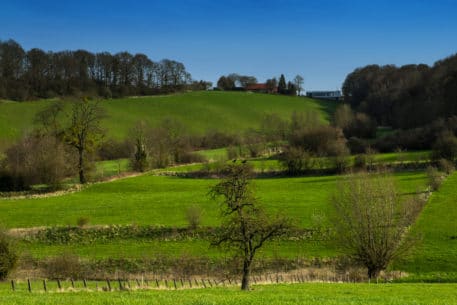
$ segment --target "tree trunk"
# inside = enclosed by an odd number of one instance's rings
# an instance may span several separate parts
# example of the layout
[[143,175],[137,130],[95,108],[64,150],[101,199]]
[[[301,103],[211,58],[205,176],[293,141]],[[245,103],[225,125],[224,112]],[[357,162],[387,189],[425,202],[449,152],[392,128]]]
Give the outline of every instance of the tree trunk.
[[250,273],[251,261],[250,261],[247,259],[245,259],[243,265],[243,270],[242,281],[241,290],[246,290],[246,291],[250,289],[249,284],[250,286]]
[[368,268],[368,277],[371,281],[371,279],[376,279],[378,278],[381,271],[379,268],[373,267],[372,268]]
[[85,184],[86,182],[86,180],[84,168],[84,161],[83,152],[85,152],[81,149],[79,149],[79,179],[81,184]]

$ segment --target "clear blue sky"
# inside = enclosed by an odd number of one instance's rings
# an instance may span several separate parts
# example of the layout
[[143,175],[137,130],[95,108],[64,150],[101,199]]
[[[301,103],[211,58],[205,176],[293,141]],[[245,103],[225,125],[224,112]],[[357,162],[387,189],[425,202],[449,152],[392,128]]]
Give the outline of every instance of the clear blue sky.
[[45,50],[84,49],[94,52],[101,51],[117,52],[126,50],[132,53],[140,52],[148,55],[153,60],[168,58],[183,62],[194,78],[216,81],[220,75],[233,72],[256,76],[260,81],[284,73],[289,80],[299,73],[305,77],[305,90],[340,88],[345,76],[355,68],[373,63],[402,65],[412,63],[432,64],[437,60],[457,52],[457,1],[449,0],[382,1],[378,0],[325,0],[301,1],[297,0],[229,1],[205,0],[127,1],[107,0],[75,1],[1,0],[0,5],[0,39],[15,39],[26,49],[37,47]]

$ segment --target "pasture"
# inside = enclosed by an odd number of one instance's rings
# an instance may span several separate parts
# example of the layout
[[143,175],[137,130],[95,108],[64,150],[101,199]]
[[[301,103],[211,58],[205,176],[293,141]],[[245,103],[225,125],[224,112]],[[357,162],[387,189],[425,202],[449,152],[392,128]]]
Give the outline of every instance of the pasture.
[[[302,97],[296,97],[238,92],[207,92],[203,91],[163,96],[136,97],[118,99],[102,100],[102,105],[106,110],[108,117],[104,120],[102,125],[106,129],[108,138],[124,139],[128,132],[137,122],[142,120],[153,126],[165,118],[170,118],[179,121],[190,134],[202,134],[208,131],[222,131],[230,133],[242,132],[251,128],[258,129],[262,118],[267,114],[275,113],[287,120],[294,111],[303,112],[314,111],[324,123],[328,121],[336,106],[336,102],[324,102]],[[33,118],[37,112],[54,102],[52,100],[29,102],[0,102],[0,139],[4,142],[13,140],[33,129]]]
[[217,288],[176,290],[140,290],[132,292],[127,291],[121,292],[90,292],[36,293],[20,292],[10,293],[8,283],[0,285],[0,296],[4,305],[23,304],[33,305],[46,304],[67,304],[71,305],[88,304],[123,304],[127,305],[146,304],[157,304],[164,305],[177,303],[182,304],[202,305],[217,304],[231,305],[252,304],[304,305],[311,304],[334,305],[338,304],[371,305],[382,305],[386,304],[393,305],[452,305],[457,304],[457,290],[455,284],[443,284],[439,285],[429,284],[347,284],[336,283],[334,284],[324,283],[289,284],[271,285],[253,285],[253,291],[248,293],[235,288]]
[[[203,211],[201,226],[213,226],[218,225],[218,204],[208,197],[209,188],[218,182],[214,179],[196,179],[161,176],[156,176],[150,173],[142,176],[121,179],[110,182],[98,183],[86,186],[82,191],[63,195],[40,198],[16,199],[0,199],[0,212],[3,217],[3,225],[8,228],[20,228],[41,226],[74,225],[79,217],[88,217],[91,225],[108,224],[131,224],[144,225],[149,224],[180,227],[186,226],[185,211],[191,205],[198,205]],[[307,227],[311,226],[313,215],[325,213],[328,209],[329,198],[339,177],[335,176],[320,176],[314,177],[280,178],[256,179],[254,183],[256,191],[256,195],[269,211],[273,213],[283,213],[290,216],[296,220],[300,226]],[[425,176],[423,172],[404,172],[394,174],[401,193],[409,194],[425,189]]]

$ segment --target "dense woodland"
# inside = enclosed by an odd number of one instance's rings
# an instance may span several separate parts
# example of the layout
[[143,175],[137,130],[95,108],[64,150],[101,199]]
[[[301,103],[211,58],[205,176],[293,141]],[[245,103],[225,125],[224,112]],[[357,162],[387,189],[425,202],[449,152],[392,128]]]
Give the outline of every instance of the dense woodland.
[[191,75],[182,63],[173,60],[165,59],[158,62],[153,61],[143,54],[131,54],[127,52],[120,52],[112,55],[108,52],[92,53],[85,50],[49,52],[36,48],[26,51],[14,40],[0,41],[0,98],[19,101],[60,96],[86,96],[117,97],[129,95],[147,95],[172,92],[189,89],[203,90],[212,85],[202,81],[192,81]]
[[385,125],[397,128],[406,129],[424,126],[440,118],[446,118],[457,114],[457,54],[437,62],[431,67],[422,64],[416,65],[407,65],[399,67],[392,65],[381,66],[377,65],[369,65],[355,70],[348,75],[343,85],[344,100],[349,103],[353,109],[367,114],[376,120],[379,125]]

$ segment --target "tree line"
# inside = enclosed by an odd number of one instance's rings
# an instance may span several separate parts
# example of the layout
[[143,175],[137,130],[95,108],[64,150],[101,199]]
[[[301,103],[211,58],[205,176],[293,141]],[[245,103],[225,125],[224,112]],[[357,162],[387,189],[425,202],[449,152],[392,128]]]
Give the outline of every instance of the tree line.
[[[266,80],[265,85],[265,93],[269,93],[271,94],[276,93],[286,95],[300,95],[303,89],[304,78],[300,75],[296,75],[293,81],[286,82],[285,74],[280,74],[279,81],[275,77]],[[241,75],[236,73],[232,73],[227,75],[223,75],[218,79],[217,84],[217,89],[220,90],[230,91],[245,90],[251,85],[259,84],[257,78],[254,76]]]
[[99,96],[109,98],[130,95],[148,95],[173,92],[188,89],[205,90],[212,84],[204,81],[193,81],[191,75],[186,69],[183,63],[168,59],[164,59],[158,62],[153,61],[144,54],[138,53],[121,52],[114,54],[107,52],[92,53],[81,49],[74,51],[67,50],[56,52],[50,51],[46,52],[36,47],[27,51],[22,48],[20,44],[13,40],[0,41],[0,98],[15,100],[27,100],[39,98],[49,98],[57,96]]
[[392,65],[381,66],[377,65],[370,65],[356,69],[347,76],[343,84],[343,92],[345,101],[355,110],[366,114],[375,119],[379,125],[388,125],[395,128],[408,129],[426,125],[440,118],[446,118],[457,114],[457,54],[436,62],[432,67],[423,64],[415,65],[406,65],[399,67]]

